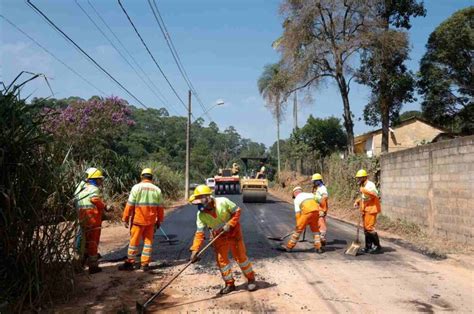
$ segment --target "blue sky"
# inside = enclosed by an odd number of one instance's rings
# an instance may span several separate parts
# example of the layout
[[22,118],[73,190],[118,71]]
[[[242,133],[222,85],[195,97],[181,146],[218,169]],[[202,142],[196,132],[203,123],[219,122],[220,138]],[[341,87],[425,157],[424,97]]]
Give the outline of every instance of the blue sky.
[[[200,0],[162,0],[157,3],[187,72],[206,107],[212,106],[218,99],[223,99],[226,105],[213,109],[210,113],[213,119],[222,129],[233,124],[242,136],[270,145],[276,140],[276,129],[274,121],[258,92],[256,83],[264,65],[277,61],[279,56],[271,47],[271,42],[281,34],[281,18],[278,13],[280,1],[272,0]],[[87,18],[73,0],[33,1],[42,10],[96,60],[148,106],[159,108],[164,105],[142,82]],[[98,93],[3,20],[0,18],[1,58],[0,79],[8,83],[22,70],[44,73],[51,79],[51,85],[56,98],[75,96],[87,98]],[[1,0],[0,12],[98,87],[109,95],[117,95],[133,102],[128,95],[91,64],[21,0]],[[176,111],[181,115],[185,114],[184,108],[171,91],[134,33],[116,1],[108,0],[91,0],[93,4],[159,88],[166,99],[172,113]],[[156,23],[146,0],[122,0],[125,6],[161,66],[183,100],[187,100],[187,87],[176,66]],[[413,26],[409,33],[412,46],[409,68],[416,72],[428,37],[436,26],[456,11],[468,6],[473,2],[465,0],[426,0],[427,17],[413,20]],[[342,116],[342,102],[334,84],[329,82],[318,88],[302,106],[299,113],[299,124],[303,125],[310,113],[315,117]],[[365,87],[353,84],[350,96],[352,110],[355,116],[355,134],[371,130],[360,118],[369,93]],[[45,83],[38,79],[27,87],[23,93],[39,97],[51,95]],[[282,126],[282,138],[288,137],[292,128],[291,107],[289,107],[287,117]],[[101,26],[86,0],[78,1]],[[203,111],[195,100],[193,105],[195,117],[199,117]],[[419,103],[405,105],[404,110],[419,109]]]

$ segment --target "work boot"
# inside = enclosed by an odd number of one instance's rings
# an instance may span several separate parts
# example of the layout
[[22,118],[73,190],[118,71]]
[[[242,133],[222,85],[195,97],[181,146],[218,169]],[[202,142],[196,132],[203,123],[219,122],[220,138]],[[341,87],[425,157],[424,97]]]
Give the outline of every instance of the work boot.
[[97,273],[102,272],[102,268],[101,268],[98,266],[90,266],[88,272],[90,273],[88,274],[93,274]]
[[226,283],[226,286],[219,291],[219,294],[223,294],[221,295],[227,294],[236,290],[236,288],[234,284],[227,285]]
[[253,280],[249,280],[247,284],[247,290],[249,291],[253,291],[257,290],[257,286],[254,278]]
[[320,254],[324,253],[324,248],[322,247],[318,248],[315,248],[316,253]]
[[136,269],[135,265],[134,264],[127,261],[125,262],[121,265],[118,268],[119,271],[132,271]]
[[142,268],[143,272],[147,272],[151,270],[151,267],[147,264],[143,265],[141,265],[141,270]]
[[374,245],[369,251],[370,254],[376,254],[381,252],[382,251],[382,247],[381,247],[379,238],[377,233],[375,231],[374,233],[370,235],[372,236]]
[[326,239],[321,238],[321,246],[324,247],[325,247],[327,242]]
[[372,239],[372,235],[368,232],[364,232],[365,236],[365,248],[364,248],[360,250],[364,253],[369,253],[370,249],[371,251],[373,241]]

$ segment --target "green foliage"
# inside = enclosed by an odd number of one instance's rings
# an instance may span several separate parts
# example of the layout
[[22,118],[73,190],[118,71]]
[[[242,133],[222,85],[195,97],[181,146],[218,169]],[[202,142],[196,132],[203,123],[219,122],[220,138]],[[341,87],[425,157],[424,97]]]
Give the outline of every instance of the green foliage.
[[449,18],[438,26],[430,35],[426,46],[427,50],[420,63],[420,79],[418,84],[420,93],[425,97],[422,103],[423,116],[434,123],[450,129],[455,132],[474,133],[474,105],[473,101],[474,93],[473,57],[474,49],[474,7],[472,6],[455,13]]
[[394,122],[394,125],[396,125],[406,120],[410,119],[414,117],[418,117],[421,118],[422,116],[422,112],[417,110],[413,110],[409,111],[406,111],[399,115],[398,120],[397,118]]
[[73,266],[72,246],[75,229],[75,224],[68,221],[74,221],[75,214],[70,197],[72,193],[74,179],[68,162],[63,162],[64,155],[54,151],[51,142],[52,138],[43,131],[43,117],[37,114],[38,108],[27,104],[19,97],[20,86],[0,90],[0,250],[0,306],[6,306],[5,312],[22,312],[23,308],[38,309],[40,305],[50,302],[52,298],[61,295],[72,289],[74,271]]
[[182,172],[176,171],[173,170],[159,162],[153,161],[141,163],[141,168],[149,167],[153,169],[154,176],[154,180],[159,187],[162,191],[165,198],[169,200],[175,200],[182,196],[184,189],[184,185],[182,179],[183,175]]

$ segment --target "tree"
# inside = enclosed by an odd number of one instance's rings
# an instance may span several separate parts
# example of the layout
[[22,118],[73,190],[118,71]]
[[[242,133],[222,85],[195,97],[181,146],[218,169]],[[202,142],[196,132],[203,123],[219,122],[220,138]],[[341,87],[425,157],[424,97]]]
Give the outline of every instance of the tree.
[[280,152],[279,146],[280,140],[280,125],[282,116],[282,112],[285,104],[284,97],[289,85],[289,80],[286,72],[282,68],[280,63],[266,65],[262,74],[257,82],[259,91],[266,101],[266,105],[275,117],[277,124],[277,145],[278,175],[281,171]]
[[427,50],[420,63],[420,79],[418,83],[419,91],[424,97],[422,104],[423,116],[434,123],[441,125],[455,131],[461,131],[470,134],[474,133],[474,106],[473,102],[474,92],[474,78],[473,74],[474,66],[473,62],[474,56],[474,5],[455,13],[449,18],[438,26],[430,35],[426,46]]
[[[403,103],[414,101],[414,90],[415,82],[413,73],[407,70],[405,63],[409,54],[409,42],[406,33],[400,30],[411,28],[410,17],[425,16],[424,3],[419,3],[415,0],[377,0],[371,3],[373,27],[367,34],[367,44],[361,56],[361,66],[358,73],[357,81],[370,87],[372,91],[370,100],[364,110],[364,119],[367,124],[374,126],[382,123],[382,152],[388,152],[389,144],[389,126],[397,119]],[[396,29],[390,29],[390,25]]]
[[332,153],[346,149],[347,141],[346,135],[342,127],[340,119],[333,117],[323,119],[319,118],[314,118],[311,114],[306,123],[301,130],[301,136],[304,143],[308,145],[311,150],[320,157],[324,158]]
[[413,110],[409,111],[406,111],[399,115],[398,120],[397,118],[394,122],[393,120],[393,125],[397,125],[401,123],[402,122],[415,117],[420,118],[422,117],[422,112],[417,110]]
[[301,85],[294,89],[300,89],[305,87],[316,86],[326,79],[333,79],[337,84],[343,103],[343,116],[348,145],[348,152],[352,155],[354,148],[354,139],[352,113],[350,107],[349,92],[354,70],[351,66],[351,58],[355,56],[364,45],[364,34],[367,28],[366,21],[369,6],[364,1],[352,0],[285,0],[282,6],[282,12],[285,19],[283,35],[279,44],[285,66],[292,74],[292,79]]

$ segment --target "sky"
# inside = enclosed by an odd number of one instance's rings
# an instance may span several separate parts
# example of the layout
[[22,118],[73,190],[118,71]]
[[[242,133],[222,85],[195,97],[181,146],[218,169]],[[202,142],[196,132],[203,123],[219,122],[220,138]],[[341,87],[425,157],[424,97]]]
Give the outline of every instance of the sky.
[[[271,46],[272,42],[281,35],[282,18],[279,14],[280,0],[157,0],[157,4],[186,72],[206,108],[212,108],[209,112],[212,119],[222,130],[233,125],[242,136],[269,146],[276,140],[276,124],[257,89],[257,81],[265,65],[278,61],[279,55]],[[89,0],[158,88],[159,92],[151,91],[89,20],[74,0],[42,0],[32,2],[145,105],[154,108],[168,107],[171,114],[186,115],[186,108],[174,94],[144,48],[115,0]],[[100,95],[99,91],[82,80],[0,17],[0,81],[11,82],[22,70],[47,75],[55,98],[78,96],[86,99],[93,95]],[[15,0],[0,0],[1,13],[105,94],[119,96],[140,108],[135,100],[94,66],[52,28],[23,1]],[[183,102],[187,102],[187,86],[174,61],[146,0],[121,0],[157,61]],[[407,66],[416,73],[429,35],[439,24],[455,12],[472,4],[469,0],[425,0],[426,17],[414,19],[409,34],[412,48]],[[342,100],[334,83],[329,81],[316,89],[301,104],[298,120],[300,126],[304,124],[310,114],[322,118],[332,116],[342,118]],[[353,83],[350,94],[351,108],[355,118],[354,132],[359,135],[372,129],[363,122],[362,113],[369,96],[369,89]],[[50,97],[51,92],[44,80],[35,80],[22,91],[23,95],[34,97]],[[128,56],[101,22],[87,0],[77,0],[127,58]],[[293,125],[290,105],[281,127],[281,137],[286,138],[290,135]],[[195,118],[202,117],[209,122],[198,102],[193,98],[193,114]],[[419,97],[417,102],[405,105],[403,111],[420,109]],[[218,100],[224,100],[224,106],[214,106]]]

